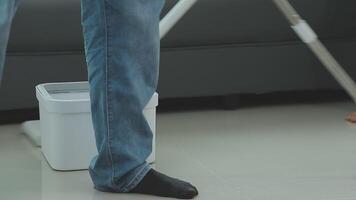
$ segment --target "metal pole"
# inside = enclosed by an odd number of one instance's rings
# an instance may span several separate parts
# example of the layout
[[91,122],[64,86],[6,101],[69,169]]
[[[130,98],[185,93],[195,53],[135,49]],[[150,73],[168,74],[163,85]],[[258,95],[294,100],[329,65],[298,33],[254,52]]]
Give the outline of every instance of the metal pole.
[[162,39],[174,26],[194,5],[198,0],[180,0],[180,1],[176,3],[176,4],[166,15],[161,21],[160,24],[160,38]]
[[307,22],[303,20],[297,12],[287,0],[273,0],[273,1],[285,16],[288,20],[294,30],[299,36],[308,46],[326,68],[334,77],[338,82],[346,91],[352,98],[356,104],[356,85],[354,81],[346,72],[343,68],[331,54],[327,49],[321,42],[316,34],[312,29],[307,23]]

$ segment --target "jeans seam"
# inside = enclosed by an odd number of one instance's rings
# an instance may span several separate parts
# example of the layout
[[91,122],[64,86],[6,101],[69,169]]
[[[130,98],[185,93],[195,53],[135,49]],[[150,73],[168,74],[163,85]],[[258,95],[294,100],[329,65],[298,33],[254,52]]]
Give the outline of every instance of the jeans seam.
[[105,21],[104,19],[105,33],[105,70],[106,76],[105,80],[106,104],[107,116],[106,114],[107,126],[107,138],[108,152],[111,164],[111,183],[113,186],[115,185],[114,180],[114,172],[113,159],[111,150],[110,139],[110,128],[111,130],[110,121],[110,115],[111,117],[109,106],[109,92],[108,69],[108,19],[107,10],[108,8],[106,0],[103,1],[104,5],[104,10],[103,8],[104,15]]
[[151,168],[150,167],[147,163],[146,163],[144,167],[140,170],[132,180],[127,184],[126,185],[122,190],[122,192],[128,192],[134,188],[141,180],[147,173]]

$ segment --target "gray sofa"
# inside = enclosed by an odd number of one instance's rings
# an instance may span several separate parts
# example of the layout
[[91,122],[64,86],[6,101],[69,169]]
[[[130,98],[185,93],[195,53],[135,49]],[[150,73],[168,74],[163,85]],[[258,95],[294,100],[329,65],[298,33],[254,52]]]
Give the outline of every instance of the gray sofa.
[[[270,0],[201,0],[194,8],[170,33],[162,42],[162,49],[159,90],[160,98],[195,97],[247,93],[264,93],[276,91],[310,90],[321,89],[338,89],[337,84],[306,47],[302,44],[289,27],[286,21]],[[0,89],[0,111],[18,109],[34,108],[38,105],[35,97],[34,88],[36,84],[47,82],[68,81],[80,81],[85,80],[87,75],[84,56],[80,22],[80,0],[25,0],[15,18],[9,46],[3,85]],[[356,1],[314,0],[290,0],[315,29],[332,52],[352,75],[356,75],[356,39],[356,24],[353,19],[356,15]],[[164,13],[176,1],[168,0]]]

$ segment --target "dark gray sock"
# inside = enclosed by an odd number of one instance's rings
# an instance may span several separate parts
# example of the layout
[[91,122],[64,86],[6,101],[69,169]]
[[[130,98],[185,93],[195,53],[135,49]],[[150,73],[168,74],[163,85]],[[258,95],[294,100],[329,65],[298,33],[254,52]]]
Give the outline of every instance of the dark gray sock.
[[137,193],[146,194],[164,197],[169,197],[181,199],[191,199],[198,195],[197,189],[191,184],[165,175],[152,169],[145,175],[145,176],[142,180],[134,189],[129,192],[132,193]]

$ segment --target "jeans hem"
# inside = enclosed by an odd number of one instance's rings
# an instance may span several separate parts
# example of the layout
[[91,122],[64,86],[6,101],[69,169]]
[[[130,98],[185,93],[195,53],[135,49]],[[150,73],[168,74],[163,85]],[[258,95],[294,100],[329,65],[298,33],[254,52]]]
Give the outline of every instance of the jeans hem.
[[136,175],[127,185],[123,187],[122,192],[126,193],[127,192],[131,191],[133,189],[141,182],[144,177],[151,169],[150,165],[147,162],[146,164]]

